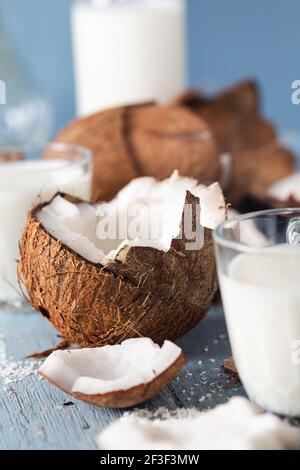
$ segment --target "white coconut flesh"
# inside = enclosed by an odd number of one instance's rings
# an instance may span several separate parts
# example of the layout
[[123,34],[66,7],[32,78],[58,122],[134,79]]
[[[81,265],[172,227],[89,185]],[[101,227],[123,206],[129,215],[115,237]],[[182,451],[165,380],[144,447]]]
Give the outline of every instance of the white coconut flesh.
[[254,220],[243,220],[235,227],[235,219],[241,214],[237,210],[230,208],[227,211],[227,216],[229,221],[232,220],[233,224],[232,228],[236,230],[238,226],[239,234],[239,239],[240,243],[251,246],[255,247],[260,248],[272,245],[272,240],[269,240],[259,229],[255,224]]
[[297,172],[292,175],[281,180],[275,183],[268,188],[268,196],[281,201],[285,201],[293,197],[296,201],[300,201],[300,172]]
[[193,178],[181,177],[176,170],[169,178],[161,182],[151,177],[143,177],[135,179],[122,189],[110,203],[99,203],[94,205],[86,203],[73,203],[58,195],[37,213],[36,217],[50,234],[72,250],[91,262],[104,265],[116,259],[119,252],[125,247],[135,246],[150,247],[165,251],[169,250],[173,239],[177,237],[180,232],[180,226],[187,190],[200,199],[200,226],[214,230],[218,224],[224,221],[226,214],[226,208],[223,194],[219,184],[215,183],[207,187],[199,184]]
[[161,347],[148,338],[133,338],[125,341],[118,345],[95,348],[87,348],[53,352],[46,360],[40,368],[39,373],[61,389],[70,394],[79,393],[87,395],[100,395],[121,390],[128,390],[138,385],[150,383],[174,364],[182,353],[182,349],[167,339]]

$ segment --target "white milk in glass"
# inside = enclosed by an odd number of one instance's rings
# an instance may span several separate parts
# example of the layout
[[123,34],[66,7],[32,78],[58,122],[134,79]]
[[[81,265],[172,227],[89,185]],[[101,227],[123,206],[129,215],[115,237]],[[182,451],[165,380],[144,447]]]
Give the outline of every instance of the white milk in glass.
[[186,84],[185,0],[127,0],[123,1],[83,0],[76,3],[72,11],[72,27],[77,109],[79,115],[85,115],[99,110],[115,106],[152,100],[167,101],[183,90]]
[[282,414],[293,416],[300,416],[300,248],[284,245],[264,249],[266,254],[240,254],[230,263],[228,275],[219,274],[222,297],[231,344],[238,371],[245,388],[251,399],[268,410]]
[[17,265],[16,261],[19,257],[18,243],[28,212],[34,203],[45,201],[49,199],[59,190],[86,200],[90,199],[91,183],[91,173],[85,171],[79,162],[74,164],[62,159],[23,161],[0,164],[0,215],[1,219],[0,230],[0,301],[10,302],[19,297],[16,273]]

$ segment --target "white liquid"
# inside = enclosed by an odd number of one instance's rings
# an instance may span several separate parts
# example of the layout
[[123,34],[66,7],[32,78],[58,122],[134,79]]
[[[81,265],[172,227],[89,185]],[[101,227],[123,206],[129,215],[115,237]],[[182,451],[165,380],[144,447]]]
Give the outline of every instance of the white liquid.
[[26,219],[27,213],[35,203],[48,200],[59,190],[88,200],[90,198],[91,174],[87,173],[79,166],[73,165],[61,159],[44,161],[24,161],[0,164],[0,216],[1,220],[0,227],[0,301],[12,301],[19,298],[16,271],[17,265],[16,261],[19,257],[18,242]]
[[121,105],[153,100],[167,101],[185,88],[185,6],[183,0],[130,0],[123,4],[102,6],[100,1],[76,3],[72,12],[73,52],[75,72],[77,111],[79,115],[86,115],[105,108]]
[[229,267],[229,275],[219,274],[222,297],[232,350],[241,379],[245,388],[251,399],[268,410],[282,414],[300,417],[300,249],[286,245],[279,245],[275,247],[265,249],[265,255],[242,254],[236,257]]

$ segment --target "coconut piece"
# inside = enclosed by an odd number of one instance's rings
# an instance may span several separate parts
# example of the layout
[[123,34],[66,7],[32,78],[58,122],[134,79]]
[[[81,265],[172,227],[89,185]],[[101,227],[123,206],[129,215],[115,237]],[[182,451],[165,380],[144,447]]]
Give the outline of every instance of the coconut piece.
[[[31,304],[47,318],[61,333],[65,340],[89,347],[118,343],[127,338],[137,336],[149,337],[159,344],[166,339],[176,339],[193,327],[203,318],[208,310],[217,287],[217,280],[212,235],[212,229],[226,217],[226,206],[219,184],[214,184],[209,187],[198,185],[195,179],[181,177],[175,172],[169,179],[160,182],[148,177],[135,180],[122,190],[110,204],[89,205],[64,195],[57,196],[50,202],[38,206],[30,212],[20,245],[19,279],[23,279]],[[123,240],[115,235],[106,239],[100,236],[103,222],[126,220],[126,215],[136,208],[139,225],[143,228],[147,220],[149,209],[156,224],[161,228],[153,239],[142,232],[136,237],[128,232],[133,220],[129,220]]]
[[295,156],[279,144],[274,127],[271,123],[261,118],[259,114],[259,93],[256,83],[249,81],[239,83],[213,98],[208,98],[194,92],[188,93],[176,100],[176,105],[180,104],[186,106],[199,116],[208,122],[216,138],[221,156],[226,153],[226,159],[221,158],[220,163],[222,170],[222,181],[228,200],[235,205],[246,196],[261,198],[265,193],[265,188],[271,184],[289,175],[295,171]]
[[204,120],[196,116],[184,107],[161,106],[147,104],[143,105],[123,107],[101,112],[82,119],[77,119],[60,132],[56,139],[59,142],[76,143],[87,147],[93,152],[94,158],[93,201],[104,200],[110,200],[124,186],[133,179],[139,176],[149,175],[161,179],[168,177],[172,171],[178,168],[181,174],[206,182],[212,182],[219,179],[220,173],[217,145],[208,125]]
[[81,145],[89,148],[92,152],[94,157],[93,162],[93,201],[113,198],[116,193],[132,179],[139,175],[133,161],[129,156],[125,133],[124,123],[126,119],[127,108],[122,107],[109,110],[80,119],[76,119],[60,132],[55,141],[59,142],[72,143]]
[[269,153],[272,149],[277,148],[276,135],[274,128],[269,122],[262,119],[259,116],[253,115],[238,122],[237,121],[236,129],[229,138],[226,150],[231,157],[231,173],[230,181],[227,188],[227,195],[232,204],[236,204],[245,196],[249,194],[252,183],[257,180],[260,174],[264,172],[264,156]]
[[213,131],[218,143],[220,149],[225,152],[230,146],[230,140],[241,120],[253,114],[257,114],[259,107],[259,93],[257,85],[254,81],[248,80],[239,83],[227,89],[218,95],[212,98],[208,98],[195,91],[189,92],[180,96],[173,102],[176,106],[181,105],[186,106],[199,115],[209,124]]
[[[257,172],[256,179],[253,179],[250,187],[249,194],[259,199],[265,198],[266,188],[278,181],[293,174],[295,170],[295,163],[296,165],[294,154],[289,150],[284,148],[277,144],[274,148],[269,150],[269,152],[261,152],[259,161],[258,159],[258,166],[261,162],[261,170]],[[273,171],[269,171],[271,167]]]
[[267,413],[263,413],[263,410],[252,404],[244,397],[235,397],[230,399],[228,403],[220,405],[209,411],[193,411],[189,417],[173,417],[163,420],[142,418],[132,413],[127,413],[107,427],[97,438],[97,444],[101,449],[110,450],[233,450],[274,450],[297,449],[300,443],[300,430],[277,417]]
[[172,342],[167,341],[160,347],[148,338],[128,339],[118,345],[95,348],[77,349],[66,351],[57,351],[52,353],[39,369],[39,373],[48,381],[65,392],[87,402],[103,407],[116,408],[130,407],[150,399],[161,391],[166,385],[172,381],[185,362],[182,350]]
[[138,158],[141,175],[151,175],[159,179],[167,178],[173,170],[177,168],[183,176],[193,177],[205,184],[220,179],[220,166],[218,160],[218,150],[212,133],[206,122],[183,107],[150,106],[137,108],[132,112],[128,114],[128,128],[132,130],[128,137],[131,147]]
[[221,367],[223,371],[236,377],[239,378],[238,373],[235,362],[233,357],[232,356],[225,359],[224,359],[223,363]]
[[267,190],[267,199],[273,207],[300,207],[300,172],[297,172],[271,185]]

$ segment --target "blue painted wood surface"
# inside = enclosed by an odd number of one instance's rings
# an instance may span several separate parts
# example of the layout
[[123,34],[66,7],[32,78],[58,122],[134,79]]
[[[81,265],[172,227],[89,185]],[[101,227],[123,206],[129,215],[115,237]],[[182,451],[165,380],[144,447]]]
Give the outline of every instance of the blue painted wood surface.
[[[121,410],[101,409],[74,399],[53,387],[33,374],[16,383],[12,383],[4,387],[0,380],[0,449],[96,449],[95,439],[99,432],[113,420],[122,414]],[[162,406],[171,409],[179,407],[196,407],[200,409],[207,409],[225,401],[231,396],[244,393],[242,387],[228,384],[228,376],[220,370],[221,363],[230,353],[222,311],[220,307],[214,307],[205,320],[178,342],[187,356],[187,364],[175,381],[152,400],[139,407],[154,410]],[[23,360],[25,356],[48,348],[58,344],[59,340],[57,333],[40,315],[30,309],[19,313],[1,310],[0,315],[0,336],[6,347],[7,357],[13,360]]]

